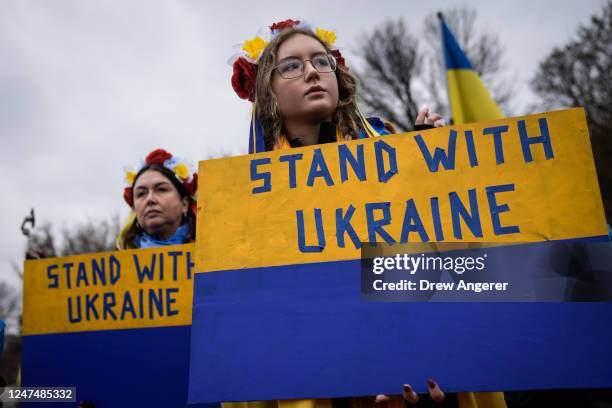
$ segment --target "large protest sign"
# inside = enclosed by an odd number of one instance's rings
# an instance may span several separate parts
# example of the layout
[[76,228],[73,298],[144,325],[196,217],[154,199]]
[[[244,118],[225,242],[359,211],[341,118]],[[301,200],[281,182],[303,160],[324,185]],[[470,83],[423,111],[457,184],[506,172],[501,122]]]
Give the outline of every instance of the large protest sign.
[[186,406],[193,273],[192,244],[178,246],[91,254],[57,258],[26,261],[24,277],[23,344],[22,376],[24,386],[55,386],[76,387],[77,400],[91,400],[99,407],[144,406]]
[[544,388],[612,386],[610,345],[612,329],[600,322],[612,313],[611,303],[362,303],[360,295],[360,242],[401,243],[427,241],[447,242],[532,243],[554,240],[606,240],[607,232],[583,109],[567,110],[383,137],[200,162],[198,230],[194,295],[189,402],[326,397],[396,393],[402,384],[410,383],[423,392],[426,378],[435,377],[446,391],[478,391]]

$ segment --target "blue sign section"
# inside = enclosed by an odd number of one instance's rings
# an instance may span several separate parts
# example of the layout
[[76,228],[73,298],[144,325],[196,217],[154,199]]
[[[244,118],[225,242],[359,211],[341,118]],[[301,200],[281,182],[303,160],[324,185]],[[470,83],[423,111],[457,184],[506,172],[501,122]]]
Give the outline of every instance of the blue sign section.
[[612,302],[439,303],[362,302],[360,260],[200,273],[195,275],[189,402],[232,401],[372,395],[379,393],[396,394],[403,383],[412,383],[418,392],[426,392],[425,379],[434,377],[445,391],[491,391],[533,389],[612,387],[612,352],[612,325],[606,324],[612,316]]
[[[187,407],[189,360],[190,326],[68,333],[24,336],[22,340],[22,386],[76,387],[76,400],[92,401],[97,408],[114,407]],[[49,403],[53,407],[74,407],[76,403]],[[219,404],[204,405],[188,405],[192,407],[220,408]],[[24,407],[38,405],[22,403]]]

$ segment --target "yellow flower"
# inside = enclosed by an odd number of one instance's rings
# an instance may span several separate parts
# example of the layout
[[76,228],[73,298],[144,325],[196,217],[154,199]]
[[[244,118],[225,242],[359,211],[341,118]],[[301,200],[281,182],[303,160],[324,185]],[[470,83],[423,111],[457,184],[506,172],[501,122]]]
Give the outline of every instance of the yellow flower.
[[183,163],[179,163],[173,169],[175,173],[180,179],[184,180],[188,178],[189,174],[189,170],[187,166]]
[[136,175],[137,174],[133,171],[126,171],[125,175],[125,179],[129,186],[133,185]]
[[243,50],[248,54],[250,58],[256,60],[261,52],[265,47],[267,43],[265,40],[258,36],[253,39],[244,41],[243,46]]
[[315,32],[318,38],[325,43],[329,47],[333,46],[334,43],[336,39],[336,35],[333,31],[327,30],[320,28],[317,27]]

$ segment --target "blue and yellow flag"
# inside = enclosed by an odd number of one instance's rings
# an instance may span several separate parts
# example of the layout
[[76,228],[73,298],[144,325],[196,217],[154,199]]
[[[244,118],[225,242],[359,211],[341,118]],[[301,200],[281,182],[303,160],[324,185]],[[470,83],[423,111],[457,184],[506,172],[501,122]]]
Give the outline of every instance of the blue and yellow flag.
[[450,106],[452,120],[454,124],[462,124],[503,118],[504,114],[493,99],[476,71],[459,45],[443,18],[441,13],[439,13],[441,28],[445,63],[447,71],[447,81]]

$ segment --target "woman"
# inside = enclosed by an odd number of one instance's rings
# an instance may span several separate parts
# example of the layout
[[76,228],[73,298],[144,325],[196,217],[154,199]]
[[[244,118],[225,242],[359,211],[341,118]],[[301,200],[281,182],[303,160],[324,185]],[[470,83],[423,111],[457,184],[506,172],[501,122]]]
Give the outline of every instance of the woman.
[[[232,85],[239,97],[254,102],[249,144],[250,153],[385,135],[395,131],[392,125],[377,118],[364,118],[356,103],[357,81],[350,73],[339,50],[333,47],[336,37],[335,33],[295,20],[287,20],[271,25],[269,34],[261,34],[253,39],[244,42],[241,54],[236,56],[233,63]],[[464,393],[446,399],[435,380],[428,380],[429,402],[444,402],[444,405],[466,407],[505,407],[502,393],[488,393],[484,394]],[[279,401],[275,404],[260,402],[259,406],[274,406],[292,408],[350,406],[372,406],[374,402],[389,406],[404,406],[403,400],[380,395],[375,398],[359,398],[328,400]],[[415,122],[417,130],[445,125],[440,114],[430,114],[426,108],[421,110]],[[428,401],[419,402],[419,397],[407,383],[403,388],[403,398],[409,403],[422,405]],[[242,407],[256,407],[255,403],[240,403]]]
[[133,210],[117,239],[117,249],[138,248],[145,248],[168,245],[174,245],[195,241],[195,230],[197,178],[197,174],[191,172],[186,162],[161,149],[156,149],[147,156],[139,169],[134,171],[130,170],[126,172],[126,181],[128,185],[124,190],[124,199]]
[[[392,125],[377,118],[364,119],[356,103],[357,81],[349,71],[339,50],[333,47],[336,38],[335,33],[295,20],[288,20],[271,25],[269,35],[261,34],[250,40],[245,41],[241,53],[234,57],[232,85],[239,97],[254,102],[249,145],[249,152],[256,152],[384,135],[395,131]],[[439,114],[430,115],[425,108],[416,119],[417,128],[443,126],[444,122]]]
[[[117,239],[117,246],[120,250],[132,248],[148,248],[186,243],[195,241],[196,223],[196,208],[197,174],[193,172],[187,162],[162,149],[157,149],[148,154],[137,169],[126,171],[125,178],[127,185],[124,190],[123,197],[132,210],[128,219]],[[187,388],[188,372],[175,371],[171,373],[175,378],[178,376],[184,379],[184,388],[170,390],[178,399]],[[218,408],[220,404],[199,404],[188,406],[207,408]],[[161,372],[168,367],[151,364],[150,369]],[[91,401],[82,401],[80,406],[95,407]],[[132,369],[131,365],[143,362],[129,361],[125,363]],[[134,389],[138,392],[153,392],[153,390]],[[179,354],[177,358],[188,358],[188,354],[183,356]],[[180,406],[187,406],[186,394],[184,394],[185,403]]]

